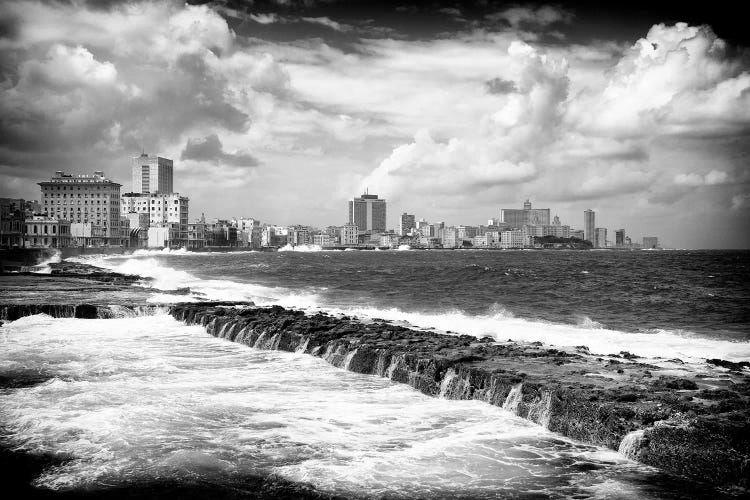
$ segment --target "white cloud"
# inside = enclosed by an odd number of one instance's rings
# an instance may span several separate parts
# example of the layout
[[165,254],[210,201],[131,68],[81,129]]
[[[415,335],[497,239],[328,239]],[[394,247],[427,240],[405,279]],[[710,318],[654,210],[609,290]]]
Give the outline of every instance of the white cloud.
[[279,21],[279,16],[274,13],[270,13],[266,14],[260,13],[262,14],[250,14],[249,17],[254,21],[260,24],[271,24]]
[[726,58],[726,43],[717,37],[707,26],[694,27],[679,23],[674,26],[655,25],[645,37],[637,41],[616,64],[604,89],[591,89],[571,103],[570,124],[595,135],[606,134],[617,136],[651,136],[655,134],[705,134],[719,131],[723,132],[750,124],[750,99],[746,91],[750,86],[750,75],[742,71],[738,61]]
[[96,60],[90,51],[80,45],[76,47],[70,47],[60,44],[53,44],[42,61],[32,60],[25,61],[20,68],[20,75],[23,82],[19,85],[31,84],[30,80],[41,79],[55,86],[75,87],[79,85],[84,86],[108,86],[114,84],[117,79],[117,71],[114,65],[108,61],[101,62]]
[[702,186],[710,186],[728,183],[729,177],[727,173],[723,171],[712,170],[704,175],[696,173],[677,174],[674,179],[674,184],[693,187]]
[[313,24],[318,24],[327,27],[336,31],[343,32],[351,30],[352,28],[351,26],[337,22],[327,17],[302,17],[301,20]]

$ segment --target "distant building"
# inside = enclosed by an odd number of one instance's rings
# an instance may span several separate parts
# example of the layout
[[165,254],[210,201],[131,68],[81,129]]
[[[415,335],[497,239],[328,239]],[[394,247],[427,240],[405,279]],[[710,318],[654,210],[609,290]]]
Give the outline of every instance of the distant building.
[[372,195],[365,193],[349,202],[349,224],[355,224],[360,232],[374,232],[381,233],[386,231],[386,199],[379,199],[377,195]]
[[404,212],[399,219],[399,236],[406,236],[410,231],[416,227],[415,222],[415,216],[412,214],[408,214]]
[[25,219],[25,240],[23,246],[30,247],[45,247],[62,248],[70,246],[71,237],[70,230],[70,222],[49,216],[33,216]]
[[186,240],[182,238],[183,234],[179,224],[175,223],[165,223],[167,224],[162,224],[157,227],[149,227],[148,232],[148,247],[159,248],[180,248],[187,245]]
[[477,236],[478,228],[474,226],[467,226],[461,225],[456,227],[457,233],[457,238],[460,240],[470,240]]
[[399,246],[400,240],[399,235],[391,233],[386,234],[382,234],[379,241],[379,246],[384,247],[389,247],[394,248]]
[[607,248],[607,228],[595,228],[595,239],[594,244],[595,248]]
[[647,249],[659,248],[659,244],[658,237],[652,236],[645,236],[644,235],[643,240],[642,248]]
[[173,161],[156,155],[150,156],[144,152],[140,156],[132,158],[132,184],[133,192],[142,194],[173,193]]
[[238,231],[238,242],[239,246],[254,248],[260,248],[262,240],[261,233],[261,223],[258,219],[241,217],[243,218],[233,219],[232,221]]
[[188,232],[187,247],[189,249],[198,249],[206,247],[206,224],[204,219],[200,220],[197,220],[192,223],[188,223],[187,228]]
[[287,244],[288,231],[285,227],[270,225],[266,225],[261,228],[261,246],[266,247],[282,247]]
[[527,199],[523,209],[501,209],[500,218],[500,222],[507,224],[510,228],[519,229],[526,225],[550,225],[550,209],[532,209],[532,203]]
[[472,246],[475,247],[481,247],[485,248],[489,246],[488,238],[487,234],[480,236],[475,236],[472,240]]
[[47,216],[80,224],[91,224],[102,228],[104,235],[104,244],[111,245],[127,245],[128,235],[121,234],[120,209],[120,184],[114,182],[104,176],[103,172],[97,171],[92,174],[66,174],[62,171],[57,171],[50,181],[40,182],[42,197],[42,210]]
[[509,249],[516,248],[522,248],[530,246],[530,238],[526,232],[521,230],[511,230],[509,231],[504,231],[500,234],[501,238],[500,243],[501,248]]
[[444,229],[442,235],[442,244],[444,248],[456,248],[461,246],[462,241],[458,236],[458,230],[454,227],[448,227]]
[[625,240],[625,230],[623,229],[617,229],[615,232],[615,246],[618,247],[623,247],[626,245]]
[[293,246],[300,245],[306,245],[312,242],[311,232],[309,227],[297,225],[298,226],[290,226],[288,229],[288,234],[287,243]]
[[337,242],[337,238],[326,233],[320,233],[322,234],[317,234],[313,236],[313,244],[324,248],[336,246]]
[[359,232],[357,224],[348,223],[340,228],[340,239],[341,245],[347,246],[352,245],[357,245],[359,242]]
[[[103,227],[90,223],[72,223],[70,226],[70,235],[75,246],[96,247],[104,245],[106,241],[106,235]],[[128,222],[127,227],[130,227]]]
[[0,198],[0,247],[21,247],[24,243],[24,239],[26,215],[24,209],[24,200],[17,200],[6,198]]
[[143,214],[147,214],[148,224],[144,227],[160,227],[169,224],[177,224],[178,235],[174,240],[170,238],[170,244],[179,245],[178,239],[182,241],[183,246],[187,245],[188,236],[189,208],[189,198],[182,196],[178,193],[160,193],[154,194],[126,193],[121,196],[121,206],[122,216],[127,217],[131,222],[131,228],[137,214],[138,220],[138,227],[142,227]]
[[584,240],[591,242],[593,244],[595,244],[595,213],[592,209],[588,209],[584,211]]

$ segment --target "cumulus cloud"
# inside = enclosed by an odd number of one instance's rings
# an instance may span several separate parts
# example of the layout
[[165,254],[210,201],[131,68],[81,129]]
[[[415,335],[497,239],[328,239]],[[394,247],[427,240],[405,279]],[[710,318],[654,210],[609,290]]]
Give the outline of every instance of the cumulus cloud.
[[238,166],[251,167],[256,166],[260,163],[255,157],[247,153],[243,153],[239,152],[231,154],[224,151],[223,146],[217,134],[212,134],[202,139],[188,139],[187,143],[180,156],[180,160],[194,160],[234,166]]
[[[518,72],[517,93],[505,96],[501,107],[481,117],[477,133],[452,138],[445,142],[435,141],[428,130],[422,130],[415,135],[414,141],[397,148],[360,184],[396,197],[405,192],[430,192],[438,189],[455,193],[464,192],[468,189],[479,190],[527,181],[536,178],[540,172],[538,152],[555,139],[557,126],[561,121],[568,89],[567,67],[564,61],[551,60],[523,42],[512,42],[507,51]],[[405,179],[415,179],[411,184]]]
[[[193,131],[208,128],[235,134],[247,134],[255,122],[264,120],[289,100],[289,77],[271,55],[249,50],[235,44],[236,35],[221,16],[206,5],[195,6],[164,2],[131,3],[89,10],[85,5],[58,3],[8,2],[3,7],[19,26],[0,46],[6,80],[0,91],[0,175],[9,182],[18,177],[47,177],[51,162],[63,168],[68,165],[99,170],[111,160],[113,169],[134,151],[145,149],[165,152],[180,146]],[[245,164],[257,164],[257,160],[239,156]]]
[[674,179],[675,184],[694,187],[701,186],[709,186],[713,185],[724,184],[728,182],[729,176],[725,171],[712,170],[704,175],[696,173],[677,174]]
[[617,135],[648,136],[660,134],[708,135],[719,133],[746,131],[750,125],[750,76],[739,60],[728,58],[725,43],[707,26],[689,26],[683,22],[673,26],[657,25],[651,28],[645,38],[640,39],[626,52],[613,69],[604,89],[593,89],[571,105],[570,120],[588,133]]

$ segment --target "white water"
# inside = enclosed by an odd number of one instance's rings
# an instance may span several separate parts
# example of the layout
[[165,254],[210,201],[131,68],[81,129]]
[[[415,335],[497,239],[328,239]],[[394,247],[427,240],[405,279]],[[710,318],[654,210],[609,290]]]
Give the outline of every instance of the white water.
[[286,251],[295,252],[320,252],[324,251],[323,247],[319,245],[310,245],[304,244],[295,246],[290,244],[288,244],[278,249],[279,252],[288,252]]
[[51,274],[52,270],[49,264],[61,262],[61,258],[60,253],[56,251],[49,259],[43,261],[36,265],[31,267],[29,271],[39,274]]
[[[134,274],[153,278],[152,287],[162,290],[172,290],[189,286],[193,294],[187,297],[181,296],[179,300],[207,300],[252,301],[259,305],[276,305],[355,316],[366,319],[380,318],[411,326],[454,332],[482,337],[488,336],[500,341],[540,341],[546,344],[561,346],[587,346],[592,353],[605,355],[625,351],[647,358],[680,359],[702,365],[706,358],[719,358],[734,361],[750,360],[750,343],[702,337],[684,331],[658,330],[647,332],[625,332],[606,328],[587,317],[582,317],[577,325],[554,323],[517,318],[500,306],[493,307],[485,315],[469,315],[461,311],[447,310],[440,314],[404,311],[398,308],[383,309],[366,306],[341,308],[325,304],[321,297],[312,291],[301,291],[280,287],[268,287],[224,279],[220,280],[200,279],[187,272],[174,269],[147,255],[123,260],[122,256],[93,256],[71,259],[129,274]],[[174,296],[157,293],[148,300],[158,303],[175,301]]]
[[[39,314],[0,327],[0,374],[8,376],[24,372],[49,374],[49,381],[24,389],[0,390],[0,419],[11,445],[33,452],[68,456],[74,460],[44,473],[36,482],[43,487],[57,489],[129,484],[146,480],[191,477],[219,484],[241,481],[242,475],[274,473],[291,480],[309,482],[321,490],[353,497],[387,496],[396,498],[469,496],[495,498],[501,494],[533,491],[543,496],[561,497],[576,494],[595,498],[605,484],[606,498],[650,498],[653,492],[642,490],[643,481],[630,482],[633,474],[646,475],[652,473],[612,451],[571,442],[497,407],[474,401],[451,401],[427,397],[405,385],[337,369],[312,356],[255,349],[211,337],[199,326],[184,326],[166,315],[106,320],[53,319]],[[595,471],[576,468],[575,464],[593,464]]]
[[640,429],[639,430],[633,431],[624,436],[619,447],[618,452],[628,458],[633,459],[637,453],[643,439],[644,434],[644,430]]

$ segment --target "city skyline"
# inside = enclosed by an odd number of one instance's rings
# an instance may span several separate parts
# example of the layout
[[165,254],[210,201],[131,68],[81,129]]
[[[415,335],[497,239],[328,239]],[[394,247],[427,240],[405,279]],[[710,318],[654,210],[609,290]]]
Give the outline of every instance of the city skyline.
[[406,212],[451,225],[480,222],[530,197],[539,207],[550,207],[568,224],[579,229],[584,208],[596,211],[596,228],[626,228],[627,235],[656,235],[668,245],[683,248],[750,248],[750,177],[746,163],[750,110],[747,38],[729,16],[683,7],[675,11],[655,7],[634,17],[637,7],[612,6],[618,21],[606,21],[593,5],[504,5],[487,1],[483,7],[415,2],[381,4],[379,8],[333,2],[217,2],[188,5],[177,1],[89,3],[77,0],[66,3],[5,2],[0,9],[3,24],[1,52],[4,83],[0,91],[0,178],[4,196],[38,200],[37,183],[58,170],[81,173],[103,171],[122,186],[131,186],[131,159],[144,152],[174,159],[175,192],[189,194],[192,220],[203,211],[209,217],[247,215],[278,224],[342,224],[346,202],[367,188],[389,200],[388,230],[398,228],[397,215]]

